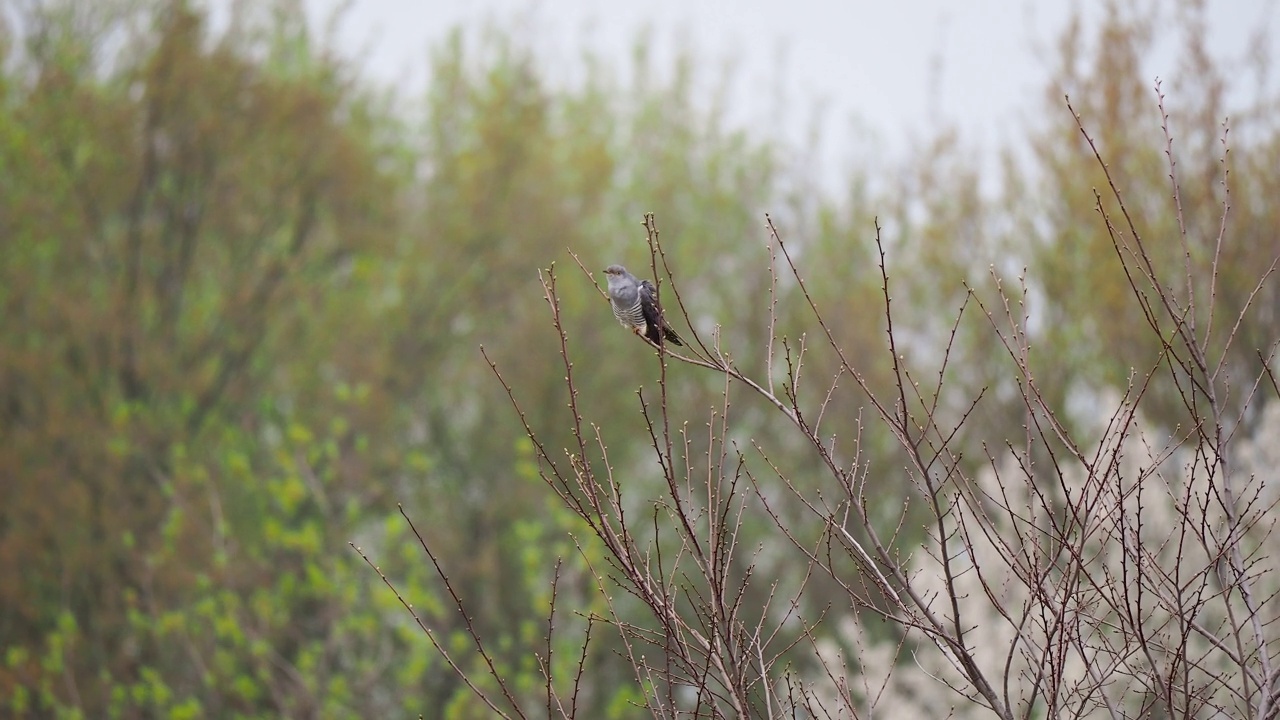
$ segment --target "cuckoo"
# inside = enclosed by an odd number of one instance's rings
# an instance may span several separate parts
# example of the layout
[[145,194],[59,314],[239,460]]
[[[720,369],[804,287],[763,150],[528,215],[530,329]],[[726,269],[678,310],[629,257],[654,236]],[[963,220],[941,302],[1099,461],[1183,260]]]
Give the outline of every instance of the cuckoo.
[[656,288],[647,280],[640,280],[619,265],[615,264],[603,270],[608,279],[608,292],[614,317],[623,325],[638,334],[642,334],[655,344],[660,344],[660,332],[667,342],[676,345],[683,345],[681,340],[665,321],[656,299]]

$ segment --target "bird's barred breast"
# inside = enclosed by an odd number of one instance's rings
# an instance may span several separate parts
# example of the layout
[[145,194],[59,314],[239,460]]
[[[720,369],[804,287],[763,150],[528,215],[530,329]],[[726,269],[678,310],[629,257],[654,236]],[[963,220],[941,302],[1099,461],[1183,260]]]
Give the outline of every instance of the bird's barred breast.
[[630,327],[638,327],[642,328],[646,326],[640,301],[637,301],[635,305],[628,309],[619,308],[616,304],[611,303],[612,310],[615,317],[622,325]]

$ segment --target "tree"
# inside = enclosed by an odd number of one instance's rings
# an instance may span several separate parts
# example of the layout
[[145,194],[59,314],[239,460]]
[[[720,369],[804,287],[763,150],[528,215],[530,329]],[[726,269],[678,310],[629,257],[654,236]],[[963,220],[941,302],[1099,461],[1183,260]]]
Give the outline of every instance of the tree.
[[151,5],[69,3],[35,7],[22,21],[25,45],[6,68],[0,150],[5,321],[0,352],[3,497],[0,501],[0,570],[10,580],[0,592],[0,644],[5,647],[0,696],[13,716],[65,713],[110,717],[333,713],[378,672],[344,622],[360,593],[334,586],[343,568],[317,552],[325,534],[354,526],[350,508],[378,502],[360,481],[363,430],[311,421],[313,414],[349,411],[360,392],[336,392],[306,367],[342,340],[325,326],[338,317],[298,312],[303,307],[333,308],[366,292],[349,278],[349,262],[377,248],[394,223],[376,207],[399,182],[376,146],[380,120],[337,65],[320,61],[286,22],[254,38],[248,29],[209,39],[202,14],[181,1]]

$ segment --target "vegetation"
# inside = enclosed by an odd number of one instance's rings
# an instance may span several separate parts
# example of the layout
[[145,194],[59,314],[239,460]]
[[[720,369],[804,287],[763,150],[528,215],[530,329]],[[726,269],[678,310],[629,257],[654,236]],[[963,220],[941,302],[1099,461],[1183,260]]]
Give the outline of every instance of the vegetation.
[[[226,29],[214,31],[203,8],[184,0],[69,2],[6,4],[0,49],[0,716],[23,718],[538,717],[917,715],[983,716],[1272,717],[1280,697],[1274,535],[1277,387],[1280,131],[1262,54],[1237,66],[1206,53],[1202,5],[1111,4],[1100,28],[1070,27],[1026,148],[1010,147],[998,177],[988,177],[961,137],[945,132],[900,167],[855,168],[842,197],[832,197],[765,131],[732,127],[693,54],[657,68],[641,42],[626,69],[588,57],[581,82],[554,84],[534,48],[503,28],[456,33],[434,50],[420,116],[310,34],[297,6],[234,6]],[[617,260],[654,278],[691,355],[665,357],[616,327],[591,274]],[[1159,85],[1141,73],[1154,42],[1177,40],[1183,65]],[[1233,90],[1256,79],[1256,104],[1232,107]]]

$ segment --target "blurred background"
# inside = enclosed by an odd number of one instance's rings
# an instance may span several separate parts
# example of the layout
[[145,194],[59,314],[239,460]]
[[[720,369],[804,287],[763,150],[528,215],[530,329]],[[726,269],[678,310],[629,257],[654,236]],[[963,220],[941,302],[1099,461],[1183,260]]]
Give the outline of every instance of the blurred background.
[[[682,51],[695,51],[705,68],[704,89],[729,92],[727,111],[730,122],[771,127],[770,136],[794,146],[808,144],[815,129],[822,141],[822,177],[837,186],[851,164],[881,161],[904,152],[945,126],[964,133],[966,144],[992,158],[1043,108],[1036,100],[1053,68],[1060,34],[1075,21],[1095,30],[1109,12],[1106,1],[1039,3],[1016,0],[980,0],[959,5],[945,0],[920,0],[907,4],[802,0],[782,4],[760,0],[736,2],[662,0],[641,4],[621,4],[595,0],[565,0],[553,3],[513,0],[445,1],[417,4],[386,0],[306,0],[304,7],[318,29],[328,30],[337,46],[360,60],[368,77],[402,87],[420,88],[427,75],[426,49],[457,27],[475,28],[496,22],[517,30],[544,57],[546,77],[562,82],[582,76],[584,50],[609,63],[626,63],[640,39],[661,68]],[[1204,45],[1218,58],[1240,58],[1272,43],[1280,20],[1271,0],[1204,0],[1196,5],[1203,18]],[[1153,36],[1140,69],[1152,78],[1177,68],[1182,47],[1175,32]],[[1148,2],[1141,12],[1173,18],[1180,11],[1173,5]],[[1258,89],[1242,83],[1229,89],[1235,100],[1245,101]]]
[[[1227,325],[1252,301],[1226,360],[1233,377],[1254,378],[1280,326],[1274,283],[1249,296],[1280,251],[1280,149],[1275,2],[879,3],[474,3],[5,0],[0,35],[0,716],[13,717],[486,717],[377,576],[347,544],[361,545],[465,663],[468,635],[397,508],[401,504],[440,556],[505,675],[536,698],[543,683],[530,648],[543,646],[551,574],[563,558],[559,606],[567,621],[606,609],[585,562],[608,565],[545,485],[516,415],[478,348],[495,360],[548,447],[571,444],[559,345],[536,273],[555,264],[584,416],[600,424],[613,464],[642,513],[661,492],[635,390],[655,386],[658,368],[616,322],[566,250],[597,271],[610,262],[646,266],[642,213],[653,210],[689,316],[676,321],[720,338],[748,374],[766,372],[769,270],[764,214],[772,215],[834,332],[874,388],[889,387],[874,222],[885,243],[906,363],[931,378],[969,286],[989,300],[998,274],[1025,304],[1037,365],[1066,421],[1087,435],[1099,401],[1157,355],[1094,203],[1103,178],[1062,98],[1069,98],[1104,155],[1161,268],[1216,282],[1217,305],[1201,309]],[[987,387],[965,442],[974,449],[1021,434],[1018,387],[988,322],[975,316],[957,329],[948,409]],[[605,636],[593,641],[582,717],[645,717],[631,670]],[[771,406],[739,394],[732,439],[759,442],[801,485],[821,469]],[[700,422],[721,401],[722,376],[673,367],[673,413]],[[892,509],[910,489],[894,469],[894,439],[869,428],[863,444]],[[815,331],[797,287],[779,288],[779,335]],[[1171,430],[1185,417],[1176,389],[1156,383],[1149,396],[1154,423]],[[830,427],[854,429],[866,399],[848,393],[827,410]],[[1266,406],[1235,397],[1243,433],[1267,437]],[[1161,79],[1183,216],[1173,206],[1156,78]],[[772,520],[756,516],[744,525],[746,547],[778,542]],[[582,636],[564,632],[556,671],[571,677]],[[765,551],[758,573],[784,579],[797,568]],[[827,377],[832,357],[813,351],[813,377]],[[816,582],[806,599],[816,613],[830,601]],[[821,382],[801,402],[820,402]]]

